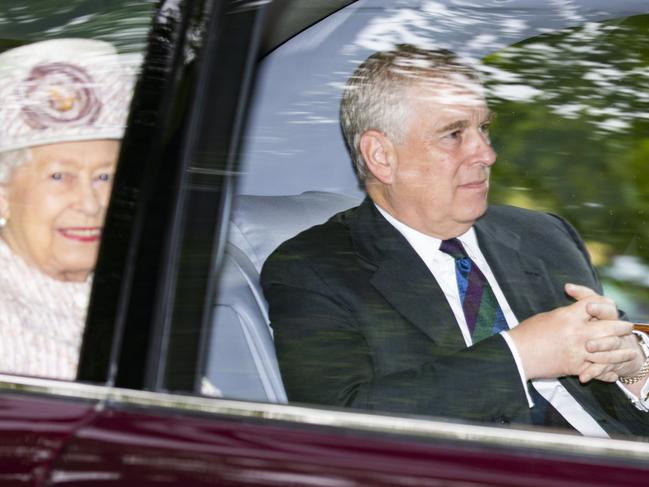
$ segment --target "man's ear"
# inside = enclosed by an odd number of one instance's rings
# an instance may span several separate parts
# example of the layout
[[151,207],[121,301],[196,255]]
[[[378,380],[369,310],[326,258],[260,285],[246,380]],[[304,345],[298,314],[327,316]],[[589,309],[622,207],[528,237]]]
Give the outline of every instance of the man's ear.
[[393,179],[396,166],[396,152],[393,144],[385,134],[377,130],[369,129],[361,135],[359,146],[366,165],[367,171],[383,184],[390,184]]

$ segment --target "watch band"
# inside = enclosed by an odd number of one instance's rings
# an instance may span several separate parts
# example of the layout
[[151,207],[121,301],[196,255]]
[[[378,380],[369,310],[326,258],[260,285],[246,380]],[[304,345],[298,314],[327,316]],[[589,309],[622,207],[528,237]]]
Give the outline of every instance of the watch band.
[[638,340],[644,355],[645,359],[641,367],[636,374],[629,376],[619,377],[619,382],[623,384],[633,384],[638,382],[646,377],[649,373],[649,347],[646,342],[645,337],[639,334],[635,334]]

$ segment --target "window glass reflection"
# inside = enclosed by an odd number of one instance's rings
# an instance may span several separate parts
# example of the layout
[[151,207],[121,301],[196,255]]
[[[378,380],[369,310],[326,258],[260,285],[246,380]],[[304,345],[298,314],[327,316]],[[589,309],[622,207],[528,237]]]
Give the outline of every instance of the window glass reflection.
[[[345,82],[357,66],[371,54],[406,42],[424,49],[447,49],[481,72],[490,109],[498,115],[490,131],[498,157],[493,172],[490,203],[501,203],[558,214],[574,224],[583,236],[608,293],[633,320],[647,319],[643,253],[644,211],[641,165],[646,118],[645,16],[628,16],[643,9],[634,2],[554,2],[541,8],[535,1],[484,1],[363,1],[340,11],[292,39],[264,59],[243,155],[230,236],[220,286],[211,345],[220,352],[210,355],[207,376],[224,396],[282,401],[282,394],[276,394],[277,365],[268,339],[274,330],[282,377],[292,400],[476,420],[462,408],[478,411],[481,400],[467,394],[462,403],[444,410],[438,405],[455,397],[452,388],[411,394],[405,388],[384,397],[372,389],[373,383],[401,373],[399,386],[421,380],[417,347],[425,347],[428,341],[408,342],[403,326],[358,340],[357,354],[336,355],[337,345],[351,338],[342,331],[358,325],[381,306],[369,307],[351,319],[345,312],[370,301],[370,293],[341,311],[317,281],[300,282],[304,265],[299,264],[300,242],[286,246],[263,285],[272,302],[274,294],[288,323],[268,331],[265,302],[259,300],[257,281],[264,262],[277,245],[341,210],[358,205],[365,192],[360,190],[340,134],[339,103]],[[404,299],[414,301],[430,276],[424,274],[418,293],[405,286],[408,280],[395,268],[390,282],[401,281]],[[548,278],[561,293],[565,267],[552,257]],[[518,278],[502,279],[497,284],[507,287],[507,301],[520,303],[519,295],[510,287]],[[624,407],[640,426],[647,419],[623,396]],[[402,347],[388,358],[370,347],[377,345]],[[386,93],[381,100],[389,110],[400,103]],[[351,271],[338,287],[345,287],[362,273]],[[509,420],[495,408],[488,422]],[[373,320],[389,328],[389,312]],[[439,402],[414,410],[436,393]],[[334,365],[316,361],[324,349]],[[301,288],[294,295],[284,294],[284,285]],[[562,258],[584,259],[566,248]],[[310,368],[319,371],[306,380],[300,375]],[[396,355],[404,367],[390,368]],[[297,273],[285,282],[288,267]],[[311,301],[313,289],[319,289],[318,299]],[[451,339],[450,334],[435,338],[440,342]],[[416,311],[401,311],[409,320]],[[241,345],[232,359],[233,343]],[[317,238],[331,238],[332,229]],[[350,387],[334,388],[343,381]],[[323,325],[314,331],[312,321]]]
[[498,120],[491,133],[499,154],[491,201],[539,209],[560,214],[570,220],[583,236],[608,292],[634,320],[649,321],[648,261],[649,257],[649,180],[645,167],[649,151],[649,73],[647,66],[649,55],[649,16],[643,15],[599,23],[591,22],[581,26],[532,38],[489,55],[484,62],[491,107],[498,113]]

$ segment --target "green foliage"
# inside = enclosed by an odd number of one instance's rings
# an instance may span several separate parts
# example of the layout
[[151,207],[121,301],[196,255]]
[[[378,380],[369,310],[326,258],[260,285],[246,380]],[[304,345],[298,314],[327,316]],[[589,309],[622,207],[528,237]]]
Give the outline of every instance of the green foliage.
[[623,280],[612,266],[616,255],[636,256],[636,271],[649,263],[649,171],[645,168],[649,162],[649,14],[619,20],[588,24],[532,38],[488,56],[484,61],[490,105],[499,116],[492,130],[492,140],[500,156],[494,170],[492,202],[511,203],[558,213],[569,219],[584,237],[603,273],[617,279],[610,287],[632,296],[636,310],[646,319],[643,302],[649,302],[649,276]]
[[64,37],[80,37],[104,40],[112,43],[122,52],[130,52],[139,53],[145,51],[146,39],[157,0],[5,0],[0,7],[0,51],[29,42]]

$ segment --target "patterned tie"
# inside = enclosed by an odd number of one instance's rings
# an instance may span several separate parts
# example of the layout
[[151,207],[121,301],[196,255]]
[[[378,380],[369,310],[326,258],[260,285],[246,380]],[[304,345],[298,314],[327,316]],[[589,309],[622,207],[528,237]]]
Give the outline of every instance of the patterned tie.
[[456,276],[465,319],[471,335],[473,344],[509,328],[492,289],[484,275],[477,266],[468,256],[460,241],[455,238],[441,242],[440,250],[454,258],[456,262]]
[[[474,344],[482,340],[509,328],[492,289],[484,275],[477,266],[468,256],[460,241],[454,238],[449,240],[443,240],[439,250],[452,256],[456,262],[456,277],[465,318]],[[532,422],[538,425],[551,426],[563,428],[574,429],[565,419],[533,386],[528,388],[535,406],[531,411]]]

